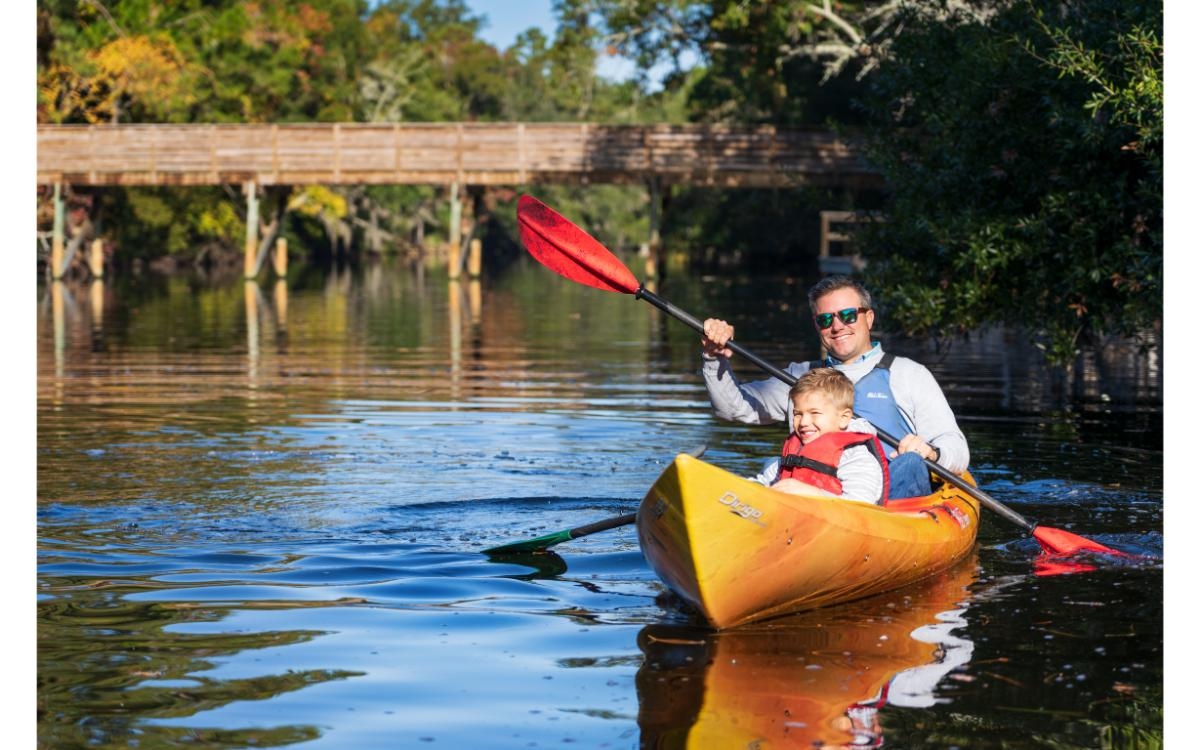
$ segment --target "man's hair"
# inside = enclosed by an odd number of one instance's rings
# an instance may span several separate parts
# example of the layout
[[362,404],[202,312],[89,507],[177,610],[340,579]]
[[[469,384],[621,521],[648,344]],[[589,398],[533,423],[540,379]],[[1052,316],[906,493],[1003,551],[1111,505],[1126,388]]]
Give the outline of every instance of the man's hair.
[[810,370],[801,376],[789,391],[789,399],[794,399],[799,396],[811,393],[819,393],[828,397],[837,409],[853,409],[855,392],[853,383],[843,372],[827,367]]
[[872,302],[870,293],[860,282],[848,276],[842,275],[832,275],[822,279],[810,288],[808,295],[808,301],[813,314],[817,314],[817,303],[819,299],[827,294],[840,289],[847,288],[854,290],[858,295],[861,307],[872,309]]

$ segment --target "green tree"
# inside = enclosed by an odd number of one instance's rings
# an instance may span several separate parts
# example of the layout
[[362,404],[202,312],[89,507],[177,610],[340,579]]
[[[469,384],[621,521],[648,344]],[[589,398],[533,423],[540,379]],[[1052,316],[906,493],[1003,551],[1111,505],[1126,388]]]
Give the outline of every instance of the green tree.
[[[689,86],[689,119],[693,121],[804,125],[825,124],[834,119],[844,125],[853,122],[857,114],[850,105],[858,89],[858,78],[877,63],[870,31],[845,31],[849,24],[822,3],[769,0],[594,0],[613,47],[634,57],[643,71],[660,64],[674,65],[674,73],[667,78],[667,86]],[[860,10],[867,2],[838,3],[839,12],[857,11],[878,35],[889,27],[877,19],[877,14]],[[680,67],[688,52],[700,57],[701,64],[687,72]]]
[[[104,3],[99,0],[38,0],[39,122],[266,122],[354,120],[359,110],[359,71],[367,40],[361,18],[367,7],[363,0],[257,0],[253,2],[185,0],[169,3],[140,0]],[[245,232],[240,199],[219,188],[155,190],[110,188],[98,193],[97,210],[106,216],[105,226],[121,234],[124,258],[170,253],[185,257],[211,253],[215,247],[238,253]],[[288,206],[286,189],[278,189],[265,206]]]
[[477,38],[482,19],[471,15],[462,0],[390,0],[375,6],[364,23],[372,44],[367,74],[359,81],[373,89],[366,103],[368,112],[381,110],[381,102],[391,101],[383,110],[391,110],[386,120],[418,122],[496,120],[500,111],[506,85],[499,53],[490,45]]
[[977,15],[935,19],[915,6],[908,10],[887,59],[872,78],[867,107],[873,122],[871,156],[889,183],[888,225],[870,234],[868,276],[889,303],[888,319],[911,333],[968,331],[991,322],[1011,322],[1028,329],[1056,364],[1071,361],[1082,338],[1110,333],[1130,334],[1158,323],[1162,312],[1162,6],[1103,0],[1073,3],[1030,1],[994,4],[994,13],[984,22]]
[[[170,3],[136,0],[105,4],[98,0],[39,0],[39,82],[48,95],[62,89],[94,92],[91,98],[102,103],[119,94],[123,106],[120,121],[226,122],[231,121],[266,122],[353,120],[357,106],[357,81],[366,40],[361,20],[366,9],[365,0],[257,0],[252,2],[185,0]],[[97,121],[103,119],[81,109],[54,117],[60,121]],[[43,99],[39,115],[53,103]]]

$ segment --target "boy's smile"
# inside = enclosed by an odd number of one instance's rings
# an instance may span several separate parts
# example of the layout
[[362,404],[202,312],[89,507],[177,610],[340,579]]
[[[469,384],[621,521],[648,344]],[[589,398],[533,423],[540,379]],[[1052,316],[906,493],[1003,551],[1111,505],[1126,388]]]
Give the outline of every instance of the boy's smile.
[[843,431],[848,427],[853,415],[852,409],[846,408],[839,410],[827,395],[817,392],[807,392],[793,398],[793,430],[799,437],[802,444],[806,445],[826,433]]

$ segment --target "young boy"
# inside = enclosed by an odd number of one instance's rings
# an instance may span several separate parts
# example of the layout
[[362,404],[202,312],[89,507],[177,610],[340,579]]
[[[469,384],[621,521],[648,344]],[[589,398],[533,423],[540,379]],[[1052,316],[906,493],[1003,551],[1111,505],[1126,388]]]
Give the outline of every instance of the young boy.
[[830,495],[863,502],[882,503],[887,497],[887,471],[884,450],[871,423],[853,416],[854,386],[846,375],[832,368],[820,368],[804,373],[788,393],[793,408],[792,432],[784,444],[781,458],[773,459],[755,479],[775,489],[793,494]]

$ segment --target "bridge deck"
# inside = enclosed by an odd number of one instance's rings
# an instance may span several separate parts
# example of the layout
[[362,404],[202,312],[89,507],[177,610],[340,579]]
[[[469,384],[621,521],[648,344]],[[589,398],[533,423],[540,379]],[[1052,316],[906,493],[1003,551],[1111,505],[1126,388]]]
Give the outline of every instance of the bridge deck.
[[879,186],[882,180],[843,139],[825,130],[707,125],[664,125],[630,126],[565,123],[441,123],[395,124],[326,123],[318,124],[138,124],[110,126],[38,125],[37,179],[39,184],[63,182],[75,185],[205,185],[253,182],[261,184],[437,184],[518,185],[541,183],[643,183],[655,177],[660,183],[737,187],[786,187],[802,185]]

